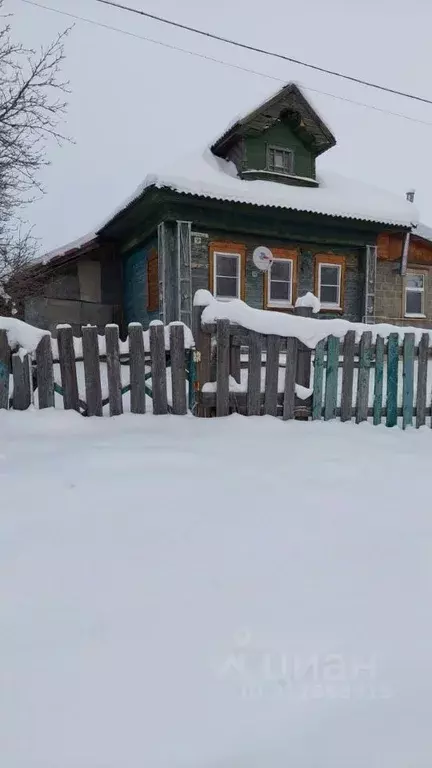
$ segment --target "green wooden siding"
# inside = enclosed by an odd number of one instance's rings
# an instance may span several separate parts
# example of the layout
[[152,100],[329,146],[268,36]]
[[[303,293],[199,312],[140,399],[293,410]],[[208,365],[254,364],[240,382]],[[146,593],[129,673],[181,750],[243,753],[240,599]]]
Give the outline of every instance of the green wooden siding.
[[293,132],[290,127],[282,123],[278,123],[261,135],[256,137],[245,137],[246,164],[247,170],[262,170],[267,168],[267,145],[284,147],[290,149],[294,152],[294,171],[295,175],[315,179],[316,175],[315,166],[315,159],[309,150]]

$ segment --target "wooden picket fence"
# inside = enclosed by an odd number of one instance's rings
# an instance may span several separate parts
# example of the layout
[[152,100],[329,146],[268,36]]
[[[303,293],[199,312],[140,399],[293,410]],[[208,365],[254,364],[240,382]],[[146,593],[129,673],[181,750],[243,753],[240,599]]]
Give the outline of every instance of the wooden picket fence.
[[30,355],[20,350],[10,357],[6,332],[0,329],[0,408],[27,409],[33,402],[41,409],[55,406],[57,396],[62,396],[64,409],[73,409],[87,416],[118,415],[124,411],[123,396],[129,392],[131,413],[144,414],[151,396],[153,414],[186,414],[188,409],[198,416],[224,416],[234,412],[250,415],[270,415],[290,419],[365,421],[393,426],[400,422],[404,428],[413,424],[417,427],[432,423],[431,393],[432,385],[432,349],[428,332],[423,334],[417,347],[414,333],[405,333],[402,345],[396,332],[385,339],[379,336],[372,340],[372,331],[365,331],[357,344],[355,330],[350,330],[342,340],[330,335],[311,350],[297,339],[257,333],[223,319],[208,325],[201,323],[202,306],[194,309],[194,334],[196,350],[189,330],[185,343],[185,327],[177,322],[165,329],[162,324],[152,325],[147,333],[139,323],[131,323],[127,340],[120,343],[118,326],[108,325],[102,338],[95,327],[83,327],[81,340],[74,339],[70,326],[59,326],[56,341],[48,334],[43,336],[34,354]]
[[[119,328],[115,325],[106,325],[104,338],[99,336],[96,327],[82,327],[82,339],[74,339],[71,326],[58,326],[56,341],[48,334],[42,337],[33,356],[19,351],[13,354],[10,362],[6,331],[0,331],[0,408],[11,408],[24,411],[34,402],[41,409],[55,406],[56,394],[62,396],[64,409],[73,409],[87,416],[102,416],[106,405],[110,416],[123,414],[123,396],[130,392],[130,409],[132,413],[145,414],[147,397],[152,397],[152,412],[157,415],[169,413],[183,415],[194,406],[195,356],[193,346],[185,344],[185,330],[183,324],[172,324],[168,329],[168,345],[163,324],[152,325],[149,330],[149,350],[145,349],[143,328],[139,323],[129,325],[128,340],[119,343]],[[106,369],[107,393],[103,391],[101,369]],[[84,394],[78,373],[83,368]],[[13,380],[13,391],[10,397],[10,372]],[[59,382],[55,370],[59,368],[61,374]]]
[[[372,344],[372,331],[364,331],[358,345],[354,329],[348,332],[342,341],[331,335],[319,342],[315,350],[309,349],[297,339],[257,333],[222,319],[216,323],[203,325],[197,334],[201,360],[198,366],[199,396],[197,403],[201,415],[223,416],[235,411],[247,415],[279,415],[284,419],[305,418],[362,422],[370,419],[375,426],[384,423],[390,427],[396,425],[400,417],[403,428],[413,424],[417,427],[426,425],[426,417],[431,417],[431,385],[428,381],[428,363],[432,356],[428,332],[422,335],[420,344],[416,347],[414,333],[406,333],[400,346],[398,333],[391,333],[387,340],[379,336]],[[296,393],[299,384],[310,391],[300,397]]]

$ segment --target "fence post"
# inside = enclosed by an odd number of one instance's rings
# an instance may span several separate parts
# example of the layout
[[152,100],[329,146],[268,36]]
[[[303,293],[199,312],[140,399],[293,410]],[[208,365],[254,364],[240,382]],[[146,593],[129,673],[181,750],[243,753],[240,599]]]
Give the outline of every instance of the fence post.
[[87,416],[102,416],[103,412],[99,354],[97,326],[83,326],[82,331],[83,356],[87,409]]
[[[211,335],[202,330],[201,319],[202,314],[206,305],[193,305],[193,333],[197,355],[197,381],[196,379],[197,392],[200,393],[204,384],[210,381],[211,345]],[[203,417],[206,415],[206,410],[200,403],[198,393],[196,415]]]
[[8,339],[6,330],[1,329],[0,332],[0,409],[8,409],[9,405],[9,367],[10,353]]
[[13,387],[13,410],[26,410],[30,407],[31,401],[30,374],[30,354],[25,354],[22,359],[20,353],[16,353],[12,355]]
[[143,326],[139,323],[132,323],[128,325],[129,342],[130,364],[131,413],[144,414],[146,410],[145,371],[145,354],[143,334]]
[[263,337],[255,331],[249,331],[248,362],[248,376],[247,399],[247,415],[261,415],[261,376]]
[[110,324],[105,327],[106,350],[107,362],[107,370],[110,416],[122,415],[123,411],[121,376],[121,371],[119,355],[119,330],[118,325]]
[[55,406],[54,383],[53,358],[52,352],[51,339],[51,334],[46,334],[41,339],[36,349],[36,372],[38,395],[38,405],[39,409],[51,408]]
[[[311,362],[312,350],[298,340],[297,351],[297,358],[295,382],[300,385],[306,388],[310,388],[311,366]],[[311,409],[311,397],[303,401],[295,395],[295,418],[301,420],[307,420]],[[294,308],[294,314],[298,316],[312,318],[312,307],[306,307],[300,306]]]
[[65,410],[73,409],[79,412],[79,398],[75,358],[73,336],[72,328],[69,324],[62,326],[57,326],[59,358],[63,393],[64,407]]
[[152,384],[153,412],[156,415],[162,415],[167,414],[168,410],[167,398],[166,371],[165,337],[163,324],[159,321],[153,321],[150,325],[150,340],[151,362]]
[[352,411],[353,379],[354,369],[355,343],[355,331],[348,331],[345,336],[343,347],[343,367],[342,382],[341,405],[341,421],[351,421]]
[[426,408],[427,386],[428,353],[429,349],[429,333],[423,333],[420,341],[418,355],[417,395],[416,402],[416,427],[418,428],[426,423]]
[[217,382],[216,405],[216,416],[227,416],[229,413],[229,359],[230,337],[230,321],[227,319],[219,319],[217,322]]
[[184,415],[187,413],[186,392],[185,359],[184,334],[184,327],[182,323],[172,323],[170,327],[170,347],[171,369],[172,403],[172,409],[174,414],[179,415]]
[[278,388],[280,345],[280,337],[275,335],[267,335],[267,342],[266,366],[265,383],[265,388],[264,411],[266,415],[277,416],[278,396]]
[[295,411],[295,380],[296,362],[298,342],[297,338],[287,338],[286,354],[285,381],[283,412],[283,420],[293,419]]

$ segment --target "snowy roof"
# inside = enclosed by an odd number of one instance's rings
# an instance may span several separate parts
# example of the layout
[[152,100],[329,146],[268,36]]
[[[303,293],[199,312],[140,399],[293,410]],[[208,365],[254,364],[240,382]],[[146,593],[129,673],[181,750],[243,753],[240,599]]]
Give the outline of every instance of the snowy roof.
[[318,174],[319,187],[300,187],[269,181],[240,179],[234,164],[214,155],[209,148],[203,153],[185,157],[164,172],[148,175],[132,196],[99,228],[102,229],[151,187],[168,188],[181,193],[218,200],[251,204],[256,206],[286,209],[360,220],[405,227],[409,227],[418,220],[417,208],[404,198],[361,181],[353,180],[339,174],[327,171]]
[[336,145],[336,139],[328,126],[296,83],[290,82],[267,99],[255,106],[245,115],[231,122],[224,133],[212,144],[212,149],[218,156],[224,156],[225,149],[237,138],[246,134],[255,135],[264,132],[284,114],[293,119],[293,127],[295,131],[301,126],[301,130],[306,133],[312,138],[314,155],[318,155]]
[[426,240],[432,242],[432,227],[430,227],[419,222],[413,231],[413,234]]
[[42,255],[40,258],[36,259],[32,262],[32,265],[45,265],[54,260],[61,257],[70,255],[71,256],[86,247],[97,243],[97,237],[96,233],[92,232]]

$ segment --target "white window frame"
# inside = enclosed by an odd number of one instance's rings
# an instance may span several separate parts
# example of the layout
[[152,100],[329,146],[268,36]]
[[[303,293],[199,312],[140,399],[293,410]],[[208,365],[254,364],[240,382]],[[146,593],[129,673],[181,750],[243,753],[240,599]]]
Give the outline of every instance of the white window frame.
[[[230,301],[241,298],[242,283],[241,278],[242,257],[240,253],[219,251],[214,251],[213,256],[213,294],[216,299],[220,301]],[[237,296],[219,296],[217,293],[217,277],[223,278],[228,276],[222,275],[218,275],[217,270],[217,262],[219,256],[225,257],[236,258],[237,260]],[[227,279],[235,279],[229,277]]]
[[[415,276],[422,277],[422,288],[418,288],[408,287],[407,280],[405,280],[404,291],[404,316],[407,317],[418,318],[422,318],[426,317],[425,312],[425,289],[426,277],[425,273],[418,271],[411,270],[407,272],[406,278],[411,275]],[[419,293],[421,296],[421,313],[411,313],[407,312],[407,292],[415,293]]]
[[[328,308],[341,309],[341,289],[342,269],[342,265],[340,264],[328,262],[319,262],[318,269],[318,297],[323,308]],[[338,291],[337,302],[325,302],[321,300],[321,271],[322,267],[329,267],[337,269],[338,276],[338,280],[337,285]]]
[[[267,273],[267,307],[292,307],[293,287],[293,275],[294,263],[292,259],[281,258],[275,257]],[[276,300],[271,298],[271,274],[272,266],[276,262],[290,263],[291,274],[290,287],[289,300]],[[273,282],[282,282],[286,283],[287,281],[276,280]]]

